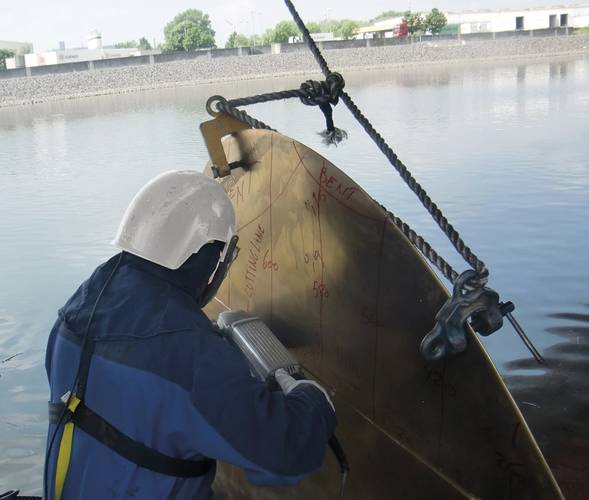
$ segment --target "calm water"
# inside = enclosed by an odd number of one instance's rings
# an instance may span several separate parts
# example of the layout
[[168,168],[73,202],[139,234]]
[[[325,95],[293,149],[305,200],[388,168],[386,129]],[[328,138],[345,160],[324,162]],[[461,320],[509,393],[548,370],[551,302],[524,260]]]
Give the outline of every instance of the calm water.
[[[547,359],[548,366],[539,370],[508,326],[484,342],[515,395],[569,498],[589,498],[589,400],[589,228],[589,57],[542,62],[374,72],[347,75],[348,90],[469,243],[488,264],[492,274],[491,285],[518,305],[518,317]],[[0,492],[14,486],[38,494],[41,485],[47,393],[43,359],[46,339],[57,309],[97,264],[115,252],[108,243],[130,198],[151,176],[171,168],[202,168],[208,159],[197,126],[205,117],[204,100],[213,93],[236,96],[299,86],[300,78],[145,92],[0,111]],[[252,112],[278,129],[318,150],[353,177],[377,199],[424,234],[460,271],[465,268],[409,191],[342,106],[335,111],[336,125],[348,130],[351,139],[336,149],[324,150],[316,133],[323,125],[320,112],[295,102],[260,105]]]

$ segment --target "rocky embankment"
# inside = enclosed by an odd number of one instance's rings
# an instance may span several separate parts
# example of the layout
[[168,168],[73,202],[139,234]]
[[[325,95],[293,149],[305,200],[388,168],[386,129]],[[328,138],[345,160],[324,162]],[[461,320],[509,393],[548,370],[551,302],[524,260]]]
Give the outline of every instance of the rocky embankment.
[[[207,82],[262,78],[287,75],[317,73],[317,65],[308,51],[279,54],[187,60],[151,65],[145,65],[9,79],[0,79],[0,107],[12,106],[106,94],[122,93],[156,88],[193,85]],[[396,46],[332,50],[326,51],[325,56],[333,70],[373,69],[402,65],[427,64],[519,58],[528,58],[577,53],[589,53],[589,35],[534,38],[514,38],[490,41],[456,41],[425,42]]]

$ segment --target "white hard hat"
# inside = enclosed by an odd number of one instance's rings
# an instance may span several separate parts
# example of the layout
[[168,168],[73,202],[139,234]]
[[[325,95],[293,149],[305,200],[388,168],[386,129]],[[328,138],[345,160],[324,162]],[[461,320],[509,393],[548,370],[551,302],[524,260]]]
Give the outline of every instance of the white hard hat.
[[192,170],[177,170],[163,173],[150,181],[138,192],[129,205],[122,219],[116,236],[112,243],[125,251],[170,269],[177,269],[193,254],[198,252],[205,244],[214,241],[220,241],[225,243],[223,255],[235,231],[235,212],[231,202],[221,185],[211,178]]

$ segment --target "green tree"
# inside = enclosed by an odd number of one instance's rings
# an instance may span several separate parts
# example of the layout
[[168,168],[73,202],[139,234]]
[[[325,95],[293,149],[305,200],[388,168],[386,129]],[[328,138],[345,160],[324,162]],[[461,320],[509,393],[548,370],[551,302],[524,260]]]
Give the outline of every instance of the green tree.
[[265,44],[264,39],[264,35],[253,34],[253,35],[249,37],[249,41],[248,45],[253,46],[257,46]]
[[320,23],[311,21],[312,22],[308,22],[306,25],[307,28],[310,33],[321,33],[322,31],[322,29]]
[[334,31],[335,36],[346,40],[351,39],[358,31],[360,27],[360,23],[353,20],[345,20],[341,20],[338,25]]
[[329,33],[335,33],[341,23],[339,21],[332,19],[327,19],[323,20],[319,23],[320,27],[320,32]]
[[164,27],[165,43],[165,50],[169,52],[174,51],[187,51],[194,50],[198,48],[211,47],[215,47],[215,32],[211,27],[211,23],[208,15],[197,9],[189,9],[173,17],[175,18]]
[[15,52],[11,50],[5,49],[0,49],[0,70],[5,70],[6,68],[6,59],[11,58],[15,56]]
[[229,37],[225,45],[225,48],[233,48],[249,46],[252,44],[252,40],[248,36],[241,34],[236,33],[238,32],[233,32]]
[[404,16],[404,19],[407,21],[409,33],[413,35],[417,33],[424,32],[426,28],[425,20],[422,14],[417,12],[413,12],[407,11]]
[[273,29],[267,29],[261,36],[259,40],[260,41],[260,45],[268,45],[272,43],[273,43],[274,31]]
[[141,37],[138,42],[138,48],[141,50],[151,50],[152,48],[151,44],[149,42],[145,37]]
[[277,23],[272,31],[272,43],[284,43],[288,42],[290,37],[294,36],[299,38],[301,35],[296,25],[293,21],[288,21],[284,20]]
[[114,45],[115,48],[135,48],[139,47],[137,41],[133,40],[128,40],[130,41],[119,42],[115,44]]
[[444,27],[447,23],[447,19],[445,15],[440,11],[436,8],[433,8],[430,13],[426,16],[425,21],[425,25],[426,29],[430,31],[434,35],[439,33]]

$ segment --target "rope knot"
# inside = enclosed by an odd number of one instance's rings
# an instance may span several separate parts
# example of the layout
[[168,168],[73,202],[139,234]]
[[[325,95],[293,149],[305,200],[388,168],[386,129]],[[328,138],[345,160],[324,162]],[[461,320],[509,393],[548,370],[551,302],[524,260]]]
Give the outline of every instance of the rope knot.
[[325,81],[318,82],[320,81],[309,80],[301,84],[300,88],[305,95],[300,97],[301,101],[306,105],[314,106],[337,105],[339,98],[345,84],[342,76],[338,73],[330,73]]
[[334,72],[329,74],[326,78],[326,83],[329,87],[330,93],[333,99],[332,105],[337,105],[340,96],[345,86],[345,82],[343,76],[336,72]]
[[325,117],[326,121],[326,129],[320,133],[326,145],[337,144],[347,137],[347,133],[343,130],[334,127],[332,106],[337,105],[345,84],[343,77],[338,73],[331,73],[327,76],[325,81],[317,82],[319,81],[309,80],[301,84],[300,89],[304,95],[300,97],[301,102],[306,105],[313,106],[319,106]]

